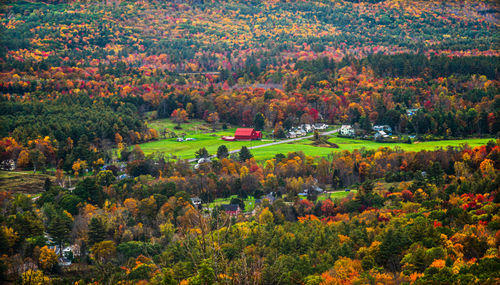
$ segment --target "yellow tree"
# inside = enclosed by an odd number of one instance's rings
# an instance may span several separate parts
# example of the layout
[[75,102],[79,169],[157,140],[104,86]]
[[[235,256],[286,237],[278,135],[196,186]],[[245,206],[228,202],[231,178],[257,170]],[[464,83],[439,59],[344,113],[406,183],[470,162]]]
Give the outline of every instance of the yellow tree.
[[266,225],[271,224],[273,223],[274,219],[273,215],[269,209],[269,208],[265,207],[261,212],[259,216],[259,223]]
[[49,248],[45,246],[40,249],[39,263],[42,269],[47,270],[49,270],[53,268],[53,267],[57,262],[57,256],[54,250]]
[[21,279],[21,284],[24,285],[32,285],[47,284],[51,284],[51,280],[43,274],[43,272],[39,270],[35,270],[29,269],[22,274]]
[[29,152],[25,150],[22,150],[20,153],[17,161],[17,165],[20,167],[24,168],[28,166],[29,164]]
[[106,241],[99,242],[93,245],[91,249],[91,258],[95,260],[96,262],[100,263],[104,263],[114,257],[116,253],[116,246],[114,242],[113,241],[105,240]]
[[86,161],[78,159],[78,160],[73,163],[72,168],[76,177],[77,175],[78,177],[79,173],[80,173],[87,168],[87,164]]

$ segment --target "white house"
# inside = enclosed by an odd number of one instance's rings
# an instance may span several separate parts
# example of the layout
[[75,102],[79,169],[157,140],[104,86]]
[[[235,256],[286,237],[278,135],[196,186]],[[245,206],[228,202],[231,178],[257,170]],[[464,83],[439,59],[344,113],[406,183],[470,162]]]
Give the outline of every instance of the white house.
[[353,136],[355,135],[355,131],[353,127],[350,125],[342,125],[340,129],[339,133],[344,136]]
[[376,125],[371,128],[376,132],[383,131],[383,132],[391,134],[392,132],[392,128],[390,126],[386,125]]
[[385,131],[377,131],[374,136],[375,139],[386,138],[390,137],[389,136]]

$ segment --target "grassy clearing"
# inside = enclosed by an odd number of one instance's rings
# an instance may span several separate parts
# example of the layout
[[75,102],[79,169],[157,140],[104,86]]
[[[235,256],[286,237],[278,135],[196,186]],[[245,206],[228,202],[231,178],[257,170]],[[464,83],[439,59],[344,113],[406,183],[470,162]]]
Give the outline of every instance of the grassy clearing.
[[[187,159],[195,157],[195,152],[204,146],[210,154],[215,154],[219,145],[226,145],[230,151],[239,149],[243,146],[251,147],[271,142],[271,140],[265,139],[261,141],[248,141],[226,142],[221,139],[222,136],[230,136],[234,134],[236,127],[230,128],[213,132],[211,126],[204,121],[192,120],[188,123],[182,124],[182,130],[174,130],[175,124],[169,119],[162,119],[149,122],[147,125],[160,131],[166,128],[170,131],[174,131],[178,135],[184,134],[195,139],[194,141],[177,142],[175,138],[160,140],[141,144],[141,147],[145,154],[150,154],[157,151]],[[351,151],[364,147],[368,149],[377,149],[381,147],[389,147],[393,148],[398,147],[406,151],[410,151],[433,150],[440,147],[446,148],[448,146],[459,146],[463,144],[467,144],[472,147],[486,144],[490,139],[471,139],[419,142],[411,144],[399,143],[381,143],[370,141],[342,138],[332,135],[329,141],[338,145],[338,149],[334,148],[320,147],[312,145],[312,140],[306,139],[295,142],[265,147],[251,150],[252,153],[257,160],[265,160],[273,157],[278,153],[288,154],[288,152],[301,151],[310,156],[326,156],[334,152],[346,150]]]
[[221,139],[222,136],[231,136],[235,134],[236,127],[229,128],[225,130],[212,131],[212,127],[204,121],[192,120],[189,123],[181,124],[182,130],[174,130],[175,124],[169,119],[162,119],[149,122],[148,126],[153,128],[161,132],[164,129],[175,132],[179,137],[183,135],[187,137],[196,139],[192,141],[177,142],[176,138],[172,138],[149,142],[140,145],[143,151],[146,155],[157,151],[187,159],[195,157],[195,152],[201,148],[205,147],[210,154],[215,154],[219,146],[226,145],[230,151],[241,149],[242,146],[250,147],[266,143],[266,140],[260,141],[248,141],[228,142]]
[[187,135],[197,134],[211,131],[211,128],[206,122],[198,120],[190,120],[189,122],[181,124],[182,130],[178,130],[174,129],[177,124],[171,121],[171,120],[167,118],[165,119],[161,119],[147,122],[148,127],[157,130],[159,133],[165,129],[168,131],[172,131],[176,133],[184,133]]
[[47,174],[34,173],[31,171],[22,172],[18,171],[0,171],[0,191],[11,191],[15,193],[35,194],[43,191],[44,184],[47,177],[54,181],[55,177]]
[[313,146],[311,140],[303,140],[288,144],[284,144],[272,146],[251,150],[251,151],[255,158],[259,160],[268,159],[272,157],[277,153],[287,154],[288,152],[299,151],[303,151],[305,154],[313,156],[326,156],[332,153],[345,150],[352,151],[364,147],[368,149],[377,149],[381,147],[388,147],[392,148],[399,147],[406,151],[410,151],[433,150],[441,147],[445,148],[448,146],[459,146],[463,144],[467,144],[472,147],[486,144],[490,139],[472,139],[419,142],[411,144],[397,143],[380,143],[372,141],[358,140],[345,138],[333,137],[328,141],[338,144],[339,148],[329,148]]
[[[237,195],[233,195],[227,198],[218,198],[214,200],[214,202],[208,204],[208,207],[212,209],[217,206],[225,205],[226,204],[230,204],[231,199],[235,198],[239,198],[238,197]],[[246,199],[244,199],[245,207],[244,212],[248,212],[252,211],[255,207],[255,198],[252,196],[250,196]]]
[[193,135],[188,136],[195,139],[194,141],[177,142],[176,139],[167,139],[145,143],[140,145],[145,154],[149,154],[158,151],[177,156],[185,159],[194,158],[195,156],[195,152],[201,148],[205,147],[210,154],[216,154],[218,147],[225,144],[230,151],[240,149],[243,145],[248,147],[266,143],[266,141],[248,141],[226,142],[221,139],[221,135],[229,135],[235,133],[221,134],[226,132],[216,132],[218,133],[213,133]]
[[[349,192],[343,190],[330,192],[324,192],[318,195],[317,198],[318,201],[322,201],[327,199],[331,199],[333,201],[337,199],[342,199],[346,197],[351,193],[355,194],[358,191],[356,190],[351,189]],[[300,199],[305,199],[308,197],[304,196],[299,196]]]

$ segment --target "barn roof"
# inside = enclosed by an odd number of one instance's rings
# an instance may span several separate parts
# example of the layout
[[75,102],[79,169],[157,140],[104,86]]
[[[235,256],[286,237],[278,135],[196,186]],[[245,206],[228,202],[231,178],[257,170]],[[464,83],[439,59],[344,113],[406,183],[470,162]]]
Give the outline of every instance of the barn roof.
[[238,128],[237,130],[236,128],[235,136],[251,136],[253,131],[255,130],[252,128]]

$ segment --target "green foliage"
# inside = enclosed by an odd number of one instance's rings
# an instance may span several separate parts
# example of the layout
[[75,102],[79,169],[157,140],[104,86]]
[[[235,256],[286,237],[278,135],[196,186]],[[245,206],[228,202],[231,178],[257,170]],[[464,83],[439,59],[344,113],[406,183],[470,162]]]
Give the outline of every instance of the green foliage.
[[242,162],[244,162],[249,159],[253,157],[253,156],[246,146],[243,146],[240,151],[239,154],[239,160]]
[[106,239],[106,229],[103,221],[100,219],[96,217],[92,217],[90,221],[89,227],[88,230],[88,242],[90,246],[91,246],[96,243],[100,242]]
[[222,145],[218,147],[217,152],[217,158],[221,159],[226,158],[227,158],[229,154],[228,151],[227,147],[224,145]]

